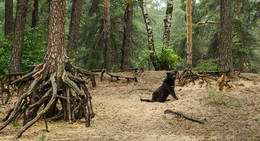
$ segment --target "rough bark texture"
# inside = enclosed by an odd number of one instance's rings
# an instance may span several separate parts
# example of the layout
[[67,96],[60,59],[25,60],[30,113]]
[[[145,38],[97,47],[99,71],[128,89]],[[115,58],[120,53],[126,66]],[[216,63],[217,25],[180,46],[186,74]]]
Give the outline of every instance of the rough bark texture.
[[232,56],[232,0],[221,0],[220,10],[220,36],[219,55],[219,69],[223,71],[229,71],[227,70],[233,71]]
[[12,31],[13,33],[13,0],[5,0],[5,35],[9,35]]
[[124,28],[123,43],[122,56],[121,69],[126,69],[130,67],[131,57],[131,52],[132,36],[132,30],[133,14],[133,2],[130,1],[132,0],[128,0],[128,2],[127,6],[125,10],[124,21]]
[[187,0],[187,9],[186,7],[187,11],[187,68],[190,68],[191,70],[192,66],[192,7],[191,0]]
[[10,63],[9,72],[10,73],[20,72],[21,70],[22,59],[23,51],[24,38],[25,30],[26,18],[27,8],[27,4],[28,0],[18,0],[17,9],[16,19],[15,24],[15,30],[13,42],[11,59]]
[[77,56],[75,56],[77,51],[79,36],[80,27],[81,15],[82,8],[83,2],[83,0],[73,0],[72,8],[71,19],[70,25],[69,36],[68,50],[69,54],[68,54],[71,59],[71,57],[75,58]]
[[145,0],[140,0],[141,4],[140,6],[141,6],[142,11],[146,27],[147,31],[148,39],[148,47],[150,51],[151,49],[152,53],[150,53],[150,57],[152,61],[153,67],[154,65],[155,70],[159,70],[161,69],[160,66],[159,60],[155,54],[154,42],[153,38],[152,25],[151,27],[149,17],[146,7]]
[[111,41],[110,28],[111,24],[110,17],[110,0],[104,0],[104,27],[103,25],[104,31],[104,42],[105,46],[104,51],[104,68],[109,71],[110,71],[111,63],[111,56],[110,51]]
[[38,14],[38,0],[33,0],[32,3],[32,25],[31,26],[32,28],[37,26],[38,24],[39,19]]
[[[91,97],[86,86],[87,82],[80,77],[78,77],[89,73],[84,70],[80,69],[71,64],[66,54],[65,43],[65,0],[50,0],[48,32],[47,50],[43,60],[39,65],[32,67],[31,71],[23,75],[11,83],[20,89],[12,89],[17,92],[19,96],[13,107],[9,108],[3,119],[5,119],[0,127],[0,131],[12,122],[15,122],[23,113],[24,115],[23,125],[15,137],[15,139],[20,137],[23,133],[41,118],[48,118],[51,120],[56,120],[62,117],[66,120],[75,121],[85,117],[87,127],[90,126],[90,118],[94,118],[91,101]],[[15,75],[14,73],[9,75]],[[59,109],[56,107],[62,107]]]
[[166,17],[164,20],[164,26],[165,28],[163,36],[163,43],[165,46],[166,49],[169,45],[170,36],[171,30],[171,24],[172,16],[173,6],[172,2],[173,4],[172,0],[167,0],[167,4]]

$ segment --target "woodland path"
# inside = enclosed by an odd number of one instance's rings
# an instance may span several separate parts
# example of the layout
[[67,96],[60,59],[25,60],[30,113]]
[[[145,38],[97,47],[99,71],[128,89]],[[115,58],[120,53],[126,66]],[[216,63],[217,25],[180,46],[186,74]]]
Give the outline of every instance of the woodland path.
[[[168,98],[170,100],[165,103],[153,103],[141,102],[140,98],[151,98],[152,91],[156,90],[160,86],[166,75],[166,71],[147,71],[138,76],[138,82],[127,83],[124,79],[116,82],[110,82],[108,75],[103,82],[97,81],[97,88],[90,87],[89,89],[92,96],[93,108],[96,115],[91,121],[91,127],[85,128],[84,120],[71,124],[66,123],[63,121],[48,123],[50,132],[43,131],[44,127],[44,122],[40,121],[23,134],[20,140],[39,140],[44,136],[46,140],[86,140],[90,141],[117,140],[157,141],[188,140],[260,140],[260,120],[255,118],[260,117],[260,76],[253,74],[244,74],[255,81],[239,80],[234,82],[237,89],[224,93],[227,105],[215,104],[211,104],[206,84],[198,85],[198,82],[182,87],[176,86],[175,91],[180,100],[175,101],[170,95]],[[165,109],[171,109],[175,111],[179,111],[196,119],[202,120],[206,124],[200,124],[169,114],[164,114]],[[15,126],[9,126],[0,132],[0,140],[11,140],[16,133]],[[1,117],[5,110],[11,103],[8,105],[0,105],[1,110],[0,115]],[[121,74],[130,76],[132,73],[123,73]],[[136,90],[138,89],[149,89],[147,90]]]

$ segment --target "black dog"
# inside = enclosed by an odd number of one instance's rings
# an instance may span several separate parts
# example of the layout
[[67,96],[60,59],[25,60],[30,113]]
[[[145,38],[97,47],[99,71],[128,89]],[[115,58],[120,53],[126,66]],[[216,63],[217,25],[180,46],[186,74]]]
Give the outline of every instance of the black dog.
[[175,84],[176,73],[177,75],[178,73],[178,71],[174,71],[172,72],[166,72],[167,76],[163,82],[163,83],[152,95],[152,100],[145,99],[141,99],[141,101],[152,102],[165,102],[169,94],[171,94],[177,101],[178,99],[176,95],[174,90]]

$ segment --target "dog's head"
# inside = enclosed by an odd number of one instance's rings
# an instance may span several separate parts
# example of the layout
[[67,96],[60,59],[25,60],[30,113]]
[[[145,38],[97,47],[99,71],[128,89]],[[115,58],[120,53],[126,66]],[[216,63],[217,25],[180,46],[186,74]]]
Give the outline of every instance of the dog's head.
[[177,71],[171,71],[173,72],[169,72],[165,73],[167,74],[167,79],[172,80],[174,80],[179,77],[179,72]]

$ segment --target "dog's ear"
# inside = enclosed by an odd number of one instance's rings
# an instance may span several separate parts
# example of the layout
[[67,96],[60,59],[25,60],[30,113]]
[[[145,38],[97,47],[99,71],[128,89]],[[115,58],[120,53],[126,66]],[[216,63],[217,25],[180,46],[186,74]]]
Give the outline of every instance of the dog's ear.
[[167,76],[171,75],[170,74],[170,72],[166,72]]

